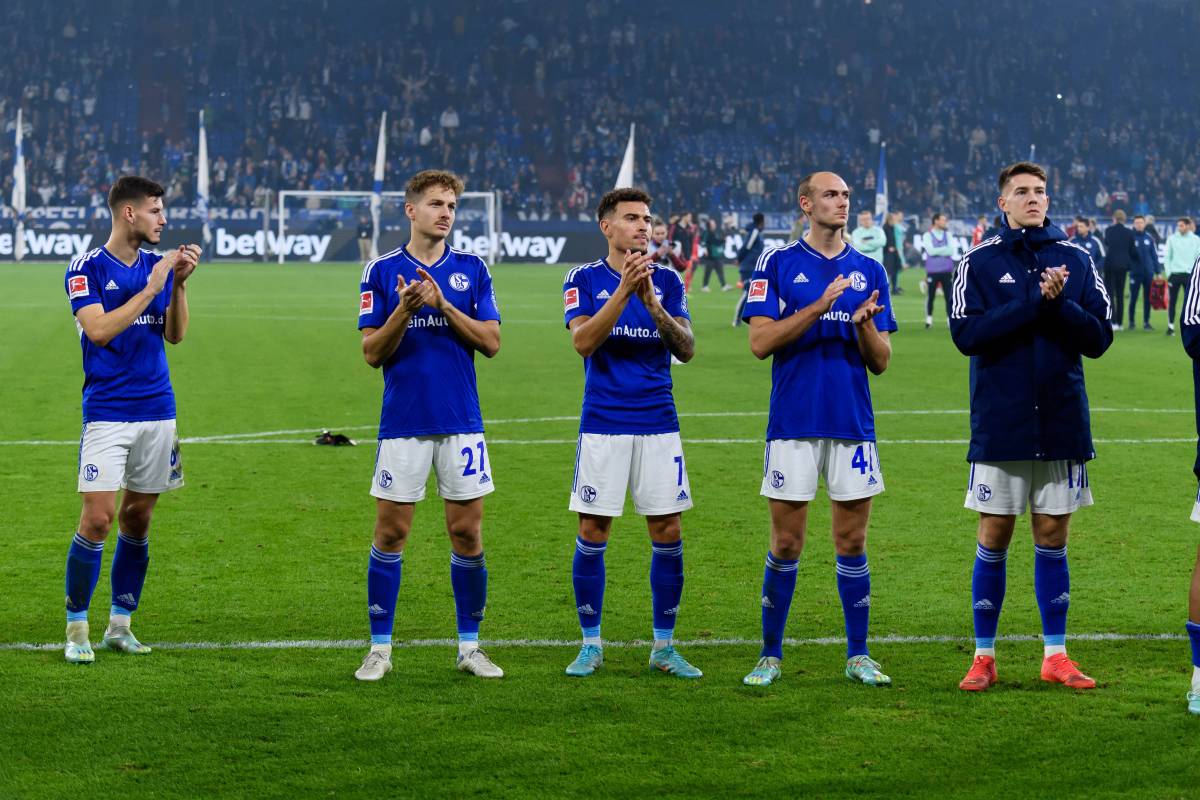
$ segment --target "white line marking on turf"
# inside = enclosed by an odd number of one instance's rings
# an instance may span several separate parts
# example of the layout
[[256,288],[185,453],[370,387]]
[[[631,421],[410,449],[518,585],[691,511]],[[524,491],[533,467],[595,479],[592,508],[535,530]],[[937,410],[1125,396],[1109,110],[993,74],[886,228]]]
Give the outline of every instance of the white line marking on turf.
[[[351,649],[370,646],[369,639],[336,639],[332,640],[280,640],[223,642],[145,642],[155,648],[165,650],[282,650],[299,649],[320,650]],[[1186,639],[1186,635],[1169,633],[1084,633],[1068,635],[1071,641],[1110,642],[1143,641],[1180,641]],[[966,636],[913,636],[888,635],[870,638],[872,645],[946,644],[974,642],[973,638]],[[579,640],[547,639],[481,640],[480,645],[496,648],[573,648],[579,646]],[[707,638],[676,642],[681,647],[723,646],[758,647],[762,640],[746,638]],[[458,639],[443,638],[428,638],[394,642],[395,648],[455,647]],[[845,637],[816,637],[812,638],[785,638],[783,643],[791,646],[828,646],[845,644]],[[0,651],[57,651],[63,647],[63,643],[0,643]],[[651,640],[604,641],[605,648],[629,648],[650,646]],[[1039,634],[997,636],[1000,641],[1027,642],[1042,641]]]
[[[231,437],[208,437],[184,438],[180,440],[182,444],[197,445],[313,445],[313,439],[255,438],[237,438]],[[1140,439],[1124,438],[1108,439],[1102,438],[1092,439],[1095,444],[1125,444],[1132,445],[1169,444],[1192,444],[1197,441],[1194,437],[1177,438],[1152,438]],[[899,445],[968,445],[969,439],[878,439],[877,444],[886,446]],[[577,445],[577,439],[514,439],[488,438],[488,445]],[[691,445],[722,444],[764,444],[764,439],[759,438],[684,438],[681,442]],[[78,440],[22,440],[18,441],[0,441],[0,446],[78,446]],[[343,428],[340,430],[356,430],[375,426],[363,426],[359,428]],[[254,436],[262,434],[241,434],[237,436]]]

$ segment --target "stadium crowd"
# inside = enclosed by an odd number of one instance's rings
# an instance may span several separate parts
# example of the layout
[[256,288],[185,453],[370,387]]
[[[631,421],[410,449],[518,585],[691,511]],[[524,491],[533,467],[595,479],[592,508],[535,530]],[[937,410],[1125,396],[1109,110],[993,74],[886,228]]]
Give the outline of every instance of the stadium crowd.
[[[1116,208],[1173,215],[1200,211],[1200,170],[1189,136],[1200,124],[1191,33],[1200,23],[1200,5],[1126,0],[1101,5],[1072,2],[1035,7],[843,0],[646,8],[632,0],[596,0],[556,6],[519,2],[498,6],[477,0],[399,7],[369,0],[348,11],[321,0],[302,0],[312,13],[278,14],[272,5],[254,2],[166,3],[137,35],[111,24],[107,5],[64,0],[53,15],[31,0],[11,0],[0,40],[10,58],[0,73],[4,197],[11,193],[12,136],[18,107],[25,109],[29,205],[99,205],[114,178],[133,171],[162,177],[169,186],[168,204],[194,202],[197,111],[205,111],[211,157],[211,205],[259,204],[268,189],[370,189],[379,111],[388,110],[388,187],[424,166],[445,166],[469,177],[469,188],[503,190],[506,212],[529,218],[585,218],[614,178],[632,121],[638,124],[638,180],[667,208],[707,211],[792,209],[797,176],[821,166],[850,177],[860,197],[874,194],[880,142],[887,142],[890,197],[912,211],[942,209],[957,217],[993,209],[997,166],[1028,155],[1031,144],[1049,171],[1057,208],[1104,215]],[[1038,47],[1015,47],[1007,31],[1040,31]],[[874,49],[861,49],[865,29]]]

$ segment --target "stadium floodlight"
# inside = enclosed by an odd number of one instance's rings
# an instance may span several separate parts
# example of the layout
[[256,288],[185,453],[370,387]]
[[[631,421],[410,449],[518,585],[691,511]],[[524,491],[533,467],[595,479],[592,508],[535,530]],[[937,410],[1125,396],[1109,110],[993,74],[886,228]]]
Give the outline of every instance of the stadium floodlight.
[[[288,244],[299,234],[329,235],[333,243],[327,250],[326,260],[362,260],[369,256],[356,249],[352,240],[357,238],[357,228],[364,219],[370,220],[373,228],[371,252],[386,252],[402,245],[408,239],[409,223],[404,213],[404,192],[285,190],[278,193],[276,208],[276,233],[268,239],[268,251],[281,265],[294,254]],[[471,251],[494,264],[499,251],[500,231],[500,203],[498,191],[464,192],[459,198],[455,224],[448,243],[456,249]],[[376,205],[379,222],[376,226],[373,205]]]

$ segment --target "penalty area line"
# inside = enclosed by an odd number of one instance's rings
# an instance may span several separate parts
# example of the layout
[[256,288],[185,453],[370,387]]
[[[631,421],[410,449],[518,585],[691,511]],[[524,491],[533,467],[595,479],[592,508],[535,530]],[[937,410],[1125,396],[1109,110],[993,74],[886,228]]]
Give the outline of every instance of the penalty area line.
[[[368,639],[333,639],[329,640],[275,640],[223,642],[145,642],[152,647],[163,650],[195,650],[208,651],[231,650],[337,650],[367,647],[371,644]],[[1183,634],[1161,633],[1084,633],[1068,635],[1071,641],[1104,642],[1156,641],[1181,641],[1188,638]],[[579,646],[579,639],[482,639],[480,645],[493,648],[573,648]],[[870,643],[880,645],[943,644],[969,643],[975,640],[967,636],[920,636],[887,635],[871,638]],[[762,640],[746,638],[704,638],[676,642],[681,647],[704,647],[721,646],[758,647]],[[426,638],[393,642],[393,647],[399,649],[409,648],[456,647],[458,639],[449,638]],[[844,637],[817,637],[813,638],[784,638],[784,644],[791,646],[829,646],[846,644]],[[0,651],[56,651],[62,649],[63,643],[0,643]],[[605,648],[641,648],[653,644],[649,639],[604,641]],[[996,637],[1000,642],[1028,642],[1041,641],[1041,635],[1020,634]]]

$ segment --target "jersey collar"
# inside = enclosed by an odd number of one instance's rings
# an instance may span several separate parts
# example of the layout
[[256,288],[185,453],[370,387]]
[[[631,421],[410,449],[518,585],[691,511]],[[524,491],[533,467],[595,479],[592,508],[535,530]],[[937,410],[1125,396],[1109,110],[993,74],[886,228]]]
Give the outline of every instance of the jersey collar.
[[406,245],[401,247],[401,254],[414,265],[427,270],[435,269],[445,263],[448,259],[451,253],[451,249],[449,245],[445,245],[443,254],[433,265],[426,265],[408,252]]
[[836,256],[831,259],[822,254],[817,251],[801,238],[796,240],[805,251],[824,261],[833,261],[840,260],[847,256],[852,249],[850,245],[845,243],[841,252]]
[[133,264],[126,264],[110,252],[102,245],[99,250],[114,263],[125,269],[131,269],[137,266],[141,261],[141,251],[139,248],[136,260]]

